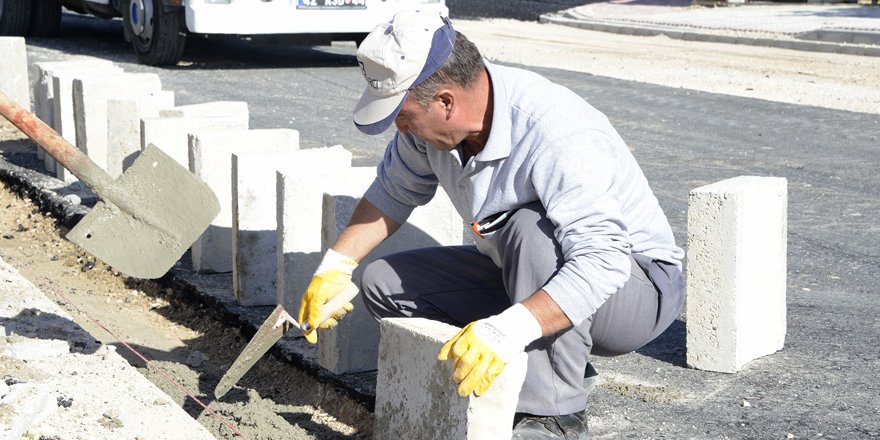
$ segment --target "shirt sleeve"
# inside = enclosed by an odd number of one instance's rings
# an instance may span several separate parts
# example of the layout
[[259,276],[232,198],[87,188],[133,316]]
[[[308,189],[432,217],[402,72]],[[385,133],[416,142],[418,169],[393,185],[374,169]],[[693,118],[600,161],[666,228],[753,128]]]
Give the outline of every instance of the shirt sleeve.
[[597,309],[629,279],[631,268],[629,258],[631,243],[623,222],[619,179],[624,179],[626,174],[621,172],[619,156],[626,147],[622,142],[600,131],[580,131],[549,143],[535,159],[531,175],[532,183],[547,212],[548,219],[555,225],[554,235],[561,247],[564,259],[563,267],[545,284],[544,289],[564,312],[573,324],[577,325],[594,314]]
[[439,181],[431,168],[424,143],[415,141],[413,136],[397,132],[387,146],[383,159],[378,166],[376,178],[364,195],[374,206],[400,224],[405,223],[414,208],[426,204],[433,198]]

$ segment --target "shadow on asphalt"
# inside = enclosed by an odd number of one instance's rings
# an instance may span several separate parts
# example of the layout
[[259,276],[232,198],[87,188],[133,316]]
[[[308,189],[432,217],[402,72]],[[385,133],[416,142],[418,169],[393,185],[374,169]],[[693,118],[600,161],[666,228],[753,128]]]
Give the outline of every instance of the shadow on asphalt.
[[675,320],[667,330],[651,342],[635,352],[678,367],[687,368],[686,357],[686,325],[684,321],[680,320]]

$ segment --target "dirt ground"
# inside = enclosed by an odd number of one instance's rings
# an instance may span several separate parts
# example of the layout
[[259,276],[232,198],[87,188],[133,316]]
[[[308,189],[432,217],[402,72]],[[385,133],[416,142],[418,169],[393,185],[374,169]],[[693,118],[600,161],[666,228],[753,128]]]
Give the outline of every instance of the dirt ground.
[[[193,308],[175,301],[175,295],[153,282],[128,279],[112,271],[62,238],[66,231],[9,188],[0,188],[0,238],[0,256],[74,315],[79,323],[103,342],[113,344],[119,342],[76,311],[78,306],[108,326],[118,337],[132,345],[238,427],[250,439],[365,438],[371,432],[371,413],[342,395],[313,384],[313,379],[266,356],[222,402],[208,398],[222,373],[242,349],[247,341]],[[880,90],[875,83],[880,66],[878,58],[670,40],[664,37],[637,37],[586,31],[550,25],[496,20],[488,22],[457,21],[456,27],[472,38],[490,59],[543,67],[563,68],[603,76],[725,94],[868,113],[880,113]],[[153,369],[121,348],[117,350],[160,388],[219,438],[234,438],[233,434]],[[0,141],[3,149],[28,147],[21,134],[2,120],[0,124]],[[346,424],[332,418],[325,409],[332,405],[334,414],[345,414]],[[73,301],[61,298],[59,290]],[[602,386],[615,387],[613,380]]]
[[[44,215],[30,200],[21,198],[14,189],[4,184],[0,187],[0,206],[4,207],[0,220],[0,257],[18,270],[22,275],[65,309],[84,328],[103,343],[116,345],[118,352],[174,401],[205,426],[218,438],[236,438],[235,434],[162,375],[169,376],[230,422],[249,439],[302,439],[367,438],[371,430],[371,415],[364,407],[314,382],[313,378],[266,355],[221,401],[213,400],[213,390],[222,375],[248,342],[235,332],[190,306],[177,300],[173,291],[161,287],[156,282],[132,279],[121,275],[64,239],[65,229],[52,218]],[[32,144],[4,119],[0,124],[0,148],[8,154],[11,150],[33,148]],[[122,346],[120,342],[126,342],[152,362],[150,366]],[[328,406],[337,414],[343,414],[350,424],[341,423],[320,408]],[[80,312],[81,310],[105,326],[114,334],[109,334]]]

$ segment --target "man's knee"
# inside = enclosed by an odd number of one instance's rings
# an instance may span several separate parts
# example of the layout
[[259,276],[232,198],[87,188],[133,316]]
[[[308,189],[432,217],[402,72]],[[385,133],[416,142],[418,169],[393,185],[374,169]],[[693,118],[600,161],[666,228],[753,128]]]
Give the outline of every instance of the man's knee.
[[379,319],[385,317],[394,316],[389,309],[389,304],[393,304],[386,296],[387,288],[383,285],[383,281],[387,279],[386,275],[389,268],[388,263],[381,258],[370,263],[364,268],[361,279],[360,291],[366,308],[374,318]]

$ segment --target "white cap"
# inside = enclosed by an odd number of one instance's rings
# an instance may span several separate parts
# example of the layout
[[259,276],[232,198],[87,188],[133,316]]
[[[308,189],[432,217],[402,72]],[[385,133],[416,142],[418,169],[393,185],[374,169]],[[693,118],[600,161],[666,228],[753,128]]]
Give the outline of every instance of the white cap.
[[353,118],[358,129],[367,134],[379,134],[386,130],[397,116],[409,90],[422,82],[441,68],[454,48],[456,34],[448,19],[436,12],[432,13],[411,10],[398,12],[390,22],[379,24],[362,42],[357,52],[357,58],[367,84],[366,89],[354,109]]

